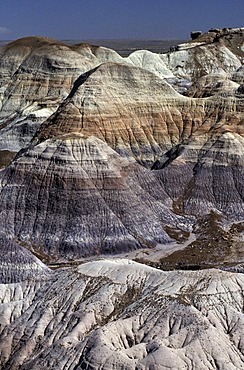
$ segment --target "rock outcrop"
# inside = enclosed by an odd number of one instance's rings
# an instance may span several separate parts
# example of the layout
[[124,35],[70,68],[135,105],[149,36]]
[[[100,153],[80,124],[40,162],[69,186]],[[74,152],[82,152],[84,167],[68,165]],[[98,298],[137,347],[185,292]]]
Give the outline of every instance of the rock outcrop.
[[163,80],[152,73],[140,68],[122,64],[106,63],[94,69],[88,74],[82,75],[76,82],[70,94],[54,115],[42,125],[40,130],[35,138],[34,143],[65,133],[80,132],[87,136],[93,135],[105,141],[122,156],[131,156],[145,166],[150,167],[157,158],[175,144],[186,141],[194,134],[196,136],[203,132],[207,133],[215,127],[223,123],[225,130],[238,130],[241,134],[244,130],[242,125],[243,101],[235,98],[190,99],[182,96]]
[[38,37],[29,37],[15,41],[0,48],[0,67],[1,71],[0,88],[0,134],[0,148],[17,151],[21,148],[27,146],[42,122],[52,115],[58,108],[60,104],[69,94],[74,83],[80,75],[105,62],[112,62],[138,66],[149,71],[166,80],[178,91],[189,96],[202,97],[217,94],[227,95],[234,94],[243,81],[243,73],[241,73],[243,53],[243,29],[225,30],[213,30],[201,36],[193,42],[178,46],[174,51],[159,55],[146,51],[138,51],[132,54],[127,58],[123,58],[113,51],[106,48],[82,44],[71,46],[51,39]]

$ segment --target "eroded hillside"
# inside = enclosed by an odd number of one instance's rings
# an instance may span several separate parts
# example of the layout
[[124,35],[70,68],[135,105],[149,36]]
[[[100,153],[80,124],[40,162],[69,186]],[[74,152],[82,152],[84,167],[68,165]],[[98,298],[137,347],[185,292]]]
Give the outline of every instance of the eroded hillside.
[[106,48],[85,44],[69,45],[45,38],[30,37],[15,41],[0,48],[0,197],[0,292],[0,367],[6,370],[22,369],[122,369],[244,369],[243,324],[244,151],[243,124],[243,29],[213,29],[191,41],[173,48],[163,55],[139,50],[125,58]]

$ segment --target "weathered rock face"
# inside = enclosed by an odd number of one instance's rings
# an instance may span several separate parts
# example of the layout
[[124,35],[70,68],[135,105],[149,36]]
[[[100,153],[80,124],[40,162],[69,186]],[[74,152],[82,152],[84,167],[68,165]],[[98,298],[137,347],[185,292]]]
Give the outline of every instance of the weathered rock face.
[[[85,44],[71,46],[46,38],[31,37],[18,40],[2,47],[0,51],[0,67],[1,71],[0,88],[0,103],[1,107],[0,116],[0,148],[15,151],[26,146],[34,135],[41,123],[55,112],[63,100],[67,97],[71,90],[74,82],[80,75],[105,62],[114,62],[137,66],[149,71],[166,80],[180,92],[195,97],[208,96],[214,94],[231,95],[235,93],[243,82],[243,73],[241,73],[243,53],[243,29],[222,31],[213,39],[206,34],[197,39],[198,42],[182,45],[176,50],[167,54],[158,55],[147,51],[139,51],[131,54],[129,58],[122,58],[115,52],[105,48],[92,46]],[[150,76],[141,77],[150,80]],[[211,30],[210,35],[215,34]]]
[[[167,122],[171,122],[172,126],[179,125],[183,131],[183,120],[180,115],[176,101],[181,105],[185,105],[185,99],[175,92],[170,86],[153,74],[141,69],[121,64],[106,63],[82,76],[77,80],[69,96],[52,117],[43,124],[36,140],[41,141],[51,137],[55,137],[63,133],[82,132],[85,136],[93,135],[102,139],[123,156],[133,156],[141,163],[150,165],[163,150],[171,146],[171,141],[178,141],[180,128],[172,127],[171,132],[167,132]],[[173,122],[172,114],[179,115],[179,122]]]
[[[1,286],[2,295],[1,314],[2,331],[0,339],[1,367],[7,370],[24,369],[41,369],[45,367],[55,369],[113,368],[140,369],[154,368],[158,370],[171,368],[180,369],[198,368],[209,370],[218,368],[226,370],[243,368],[244,355],[243,338],[243,293],[244,285],[243,274],[238,274],[215,270],[208,270],[196,272],[164,272],[126,260],[105,260],[83,264],[77,268],[56,271],[45,281],[32,281],[15,284],[6,284]],[[14,311],[14,317],[7,314],[9,309]]]

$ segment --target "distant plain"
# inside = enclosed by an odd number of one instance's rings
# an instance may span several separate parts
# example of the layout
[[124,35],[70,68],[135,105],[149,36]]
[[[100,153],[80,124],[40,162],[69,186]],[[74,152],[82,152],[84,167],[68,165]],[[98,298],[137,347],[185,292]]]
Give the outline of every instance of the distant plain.
[[[153,39],[86,39],[84,40],[60,40],[65,43],[70,44],[88,43],[93,45],[102,46],[112,49],[118,52],[121,56],[126,57],[136,50],[147,50],[151,51],[155,53],[165,53],[170,50],[170,47],[177,45],[186,41],[182,39],[173,40]],[[12,41],[10,40],[0,40],[0,47]]]

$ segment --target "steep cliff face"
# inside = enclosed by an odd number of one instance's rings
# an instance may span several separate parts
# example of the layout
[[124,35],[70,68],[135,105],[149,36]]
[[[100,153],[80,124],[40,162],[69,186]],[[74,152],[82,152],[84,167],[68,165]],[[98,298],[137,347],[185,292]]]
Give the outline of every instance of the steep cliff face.
[[[2,297],[1,309],[2,324],[0,340],[1,367],[7,370],[24,369],[41,369],[45,367],[55,369],[80,369],[89,368],[98,369],[102,367],[109,369],[142,369],[153,368],[158,370],[172,368],[180,369],[199,368],[209,370],[218,368],[226,370],[243,369],[244,351],[242,334],[243,330],[243,294],[244,282],[242,274],[213,270],[194,272],[164,272],[126,260],[105,260],[83,264],[75,269],[60,270],[52,273],[47,280],[24,281],[17,284],[1,285]],[[9,317],[8,310],[14,310],[14,316]]]

